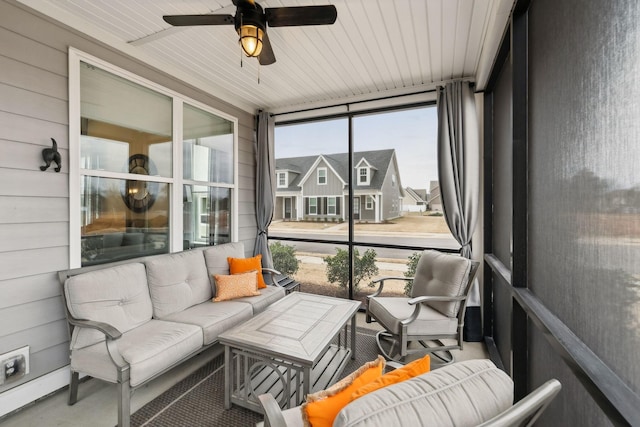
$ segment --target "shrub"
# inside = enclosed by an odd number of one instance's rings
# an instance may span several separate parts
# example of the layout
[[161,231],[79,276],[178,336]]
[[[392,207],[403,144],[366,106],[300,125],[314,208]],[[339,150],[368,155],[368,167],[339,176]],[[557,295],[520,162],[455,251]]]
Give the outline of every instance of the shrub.
[[[327,265],[326,273],[328,281],[332,283],[336,283],[342,288],[347,288],[350,279],[349,274],[349,255],[347,250],[336,248],[336,255],[322,258]],[[353,289],[357,292],[360,282],[372,277],[378,273],[378,268],[375,263],[375,259],[377,254],[374,249],[369,249],[360,257],[358,249],[354,248],[354,278]]]
[[[414,277],[419,259],[422,254],[421,252],[415,252],[409,256],[407,264],[407,270],[403,275],[408,278],[410,277]],[[405,282],[404,291],[405,295],[410,296],[411,294],[413,282],[414,281],[410,280]]]
[[270,248],[275,269],[286,275],[294,275],[298,270],[300,261],[295,256],[295,246],[284,245],[279,242],[275,242],[270,245]]

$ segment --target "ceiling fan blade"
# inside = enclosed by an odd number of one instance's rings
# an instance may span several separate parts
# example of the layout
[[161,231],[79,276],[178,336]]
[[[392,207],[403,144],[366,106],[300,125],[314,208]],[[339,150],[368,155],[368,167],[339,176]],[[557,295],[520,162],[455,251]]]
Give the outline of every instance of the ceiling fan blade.
[[333,24],[337,17],[337,10],[334,5],[326,5],[322,6],[308,6],[290,7],[266,8],[265,13],[267,22],[270,27],[297,26],[316,25],[324,25]]
[[166,22],[174,26],[187,26],[210,25],[234,25],[234,18],[232,15],[214,14],[204,14],[202,15],[166,15],[162,17]]
[[268,65],[272,64],[276,62],[275,56],[267,33],[265,32],[263,36],[263,45],[262,50],[258,58],[260,65]]

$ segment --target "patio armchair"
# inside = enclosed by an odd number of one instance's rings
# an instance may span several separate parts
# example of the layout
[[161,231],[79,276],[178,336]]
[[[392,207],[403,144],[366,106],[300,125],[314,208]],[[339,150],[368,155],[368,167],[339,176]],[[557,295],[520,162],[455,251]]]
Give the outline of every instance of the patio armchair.
[[[385,329],[376,335],[376,341],[381,352],[387,359],[402,359],[413,352],[429,353],[446,363],[451,363],[454,359],[451,350],[463,348],[463,337],[464,314],[470,289],[478,269],[479,263],[457,255],[443,253],[432,250],[425,250],[419,259],[414,277],[385,277],[373,282],[380,285],[375,293],[366,298],[366,323],[376,321]],[[381,296],[386,280],[414,280],[410,297],[389,297]],[[420,348],[408,347],[413,340],[420,344]],[[445,344],[442,339],[455,339],[455,344]]]

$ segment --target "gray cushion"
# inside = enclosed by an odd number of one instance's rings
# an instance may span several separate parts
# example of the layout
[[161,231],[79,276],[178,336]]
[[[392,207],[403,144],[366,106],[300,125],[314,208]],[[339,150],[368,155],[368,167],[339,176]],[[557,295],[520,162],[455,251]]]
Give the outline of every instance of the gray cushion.
[[[64,290],[69,312],[74,318],[98,321],[108,323],[123,333],[139,326],[149,321],[152,315],[152,308],[144,266],[139,263],[132,263],[90,272],[68,278],[65,282]],[[75,328],[70,344],[72,349],[88,346],[104,340],[104,334],[94,330],[83,328]]]
[[[122,356],[130,365],[130,384],[134,387],[200,349],[202,345],[202,329],[194,325],[176,323],[153,319],[139,327],[123,334],[117,342],[118,350]],[[111,382],[117,382],[117,374],[115,366],[108,354],[106,347],[102,342],[94,345],[73,351],[71,361],[71,369]]]
[[513,383],[509,376],[499,369],[490,360],[470,360],[446,366],[403,382],[389,386],[366,395],[350,403],[339,413],[334,422],[333,427],[426,426],[476,426],[511,407],[513,400]]
[[[402,326],[400,322],[409,317],[413,313],[415,306],[408,304],[409,298],[401,297],[374,297],[369,299],[369,311],[374,318],[386,329],[395,334],[400,334]],[[453,317],[449,317],[430,307],[425,304],[421,307],[419,317],[407,326],[407,335],[449,335],[457,333],[457,318]]]
[[[465,288],[471,268],[471,261],[461,256],[443,253],[431,250],[425,250],[422,254],[417,266],[412,289],[412,297],[423,296],[459,296],[464,294]],[[427,302],[428,305],[446,315],[452,317],[456,317],[460,306],[460,302]]]
[[222,275],[229,275],[229,270],[228,257],[237,258],[244,258],[245,256],[243,243],[239,242],[228,243],[207,248],[204,251],[204,256],[214,296],[216,295],[215,286],[215,280],[213,276],[217,274]]
[[285,289],[275,286],[267,286],[267,288],[258,289],[262,295],[234,299],[233,301],[247,303],[252,305],[253,315],[260,313],[273,303],[281,299],[285,296]]
[[187,323],[199,326],[203,331],[203,338],[201,344],[207,345],[217,341],[218,335],[232,327],[249,319],[252,317],[252,309],[250,304],[233,301],[212,302],[210,301],[204,302],[168,316],[165,320],[183,323]]
[[184,309],[211,299],[212,295],[211,287],[202,251],[186,251],[150,259],[145,262],[147,270],[147,279],[153,307],[153,316],[160,319],[165,318]]

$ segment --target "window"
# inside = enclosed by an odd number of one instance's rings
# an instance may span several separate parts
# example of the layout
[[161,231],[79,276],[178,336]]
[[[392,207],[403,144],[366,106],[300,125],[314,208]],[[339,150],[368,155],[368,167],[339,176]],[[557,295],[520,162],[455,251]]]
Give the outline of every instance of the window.
[[312,197],[307,200],[309,201],[308,208],[308,214],[311,215],[317,215],[317,198],[313,197]]
[[392,174],[391,179],[392,187],[395,187],[397,183],[396,180],[396,175],[394,174]]
[[366,196],[365,209],[368,210],[373,210],[374,201],[372,196]]
[[369,183],[369,168],[367,167],[360,167],[358,176],[359,176],[358,180],[358,184],[361,185],[365,185]]
[[320,185],[326,185],[327,183],[327,168],[322,167],[324,168],[318,168],[317,171],[317,184]]
[[286,188],[288,187],[287,172],[278,172],[278,176],[277,185],[278,188]]
[[70,48],[70,66],[78,70],[68,84],[76,89],[70,98],[70,179],[77,192],[70,191],[71,229],[70,266],[75,267],[106,263],[112,261],[180,250],[189,247],[227,242],[232,238],[236,173],[237,120],[148,81]]
[[334,197],[329,197],[327,200],[327,214],[330,215],[335,215],[337,214],[336,207],[336,198]]

